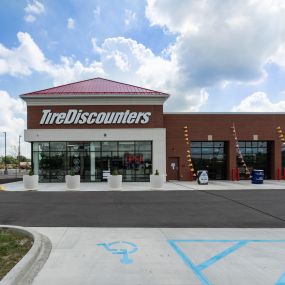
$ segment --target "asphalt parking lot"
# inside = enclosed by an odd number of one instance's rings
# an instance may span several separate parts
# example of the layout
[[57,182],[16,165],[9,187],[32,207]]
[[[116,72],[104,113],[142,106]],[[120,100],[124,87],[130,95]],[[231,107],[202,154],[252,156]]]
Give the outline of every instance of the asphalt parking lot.
[[277,190],[223,191],[169,191],[148,191],[130,192],[126,191],[120,192],[115,191],[93,192],[0,192],[0,224],[14,224],[22,226],[39,227],[122,227],[197,228],[285,228],[285,191]]

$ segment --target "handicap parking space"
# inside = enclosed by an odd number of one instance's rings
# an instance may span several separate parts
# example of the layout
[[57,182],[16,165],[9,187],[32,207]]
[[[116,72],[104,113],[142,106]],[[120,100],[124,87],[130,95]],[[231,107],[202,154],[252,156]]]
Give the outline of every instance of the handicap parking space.
[[112,284],[171,285],[206,284],[233,285],[237,284],[278,285],[285,284],[285,229],[195,229],[185,228],[179,229],[161,228],[32,228],[48,236],[54,245],[49,259],[34,281],[32,285],[57,284],[98,284],[107,285]]

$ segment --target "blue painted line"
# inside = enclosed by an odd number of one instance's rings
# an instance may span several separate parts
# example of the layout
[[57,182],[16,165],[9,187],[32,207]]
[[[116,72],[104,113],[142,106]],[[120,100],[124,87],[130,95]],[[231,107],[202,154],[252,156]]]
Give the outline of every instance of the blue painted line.
[[285,271],[278,280],[276,284],[274,285],[285,285]]
[[184,253],[179,247],[176,243],[176,241],[171,240],[167,240],[170,245],[181,258],[188,267],[191,268],[191,269],[199,279],[203,285],[210,285],[212,284],[193,263]]
[[[199,279],[203,285],[211,285],[210,281],[206,277],[202,272],[202,271],[231,253],[239,249],[249,243],[285,243],[285,240],[258,240],[254,239],[250,240],[215,240],[187,239],[179,239],[175,240],[167,240],[170,245],[181,258],[184,262],[195,274]],[[178,245],[178,243],[189,243],[187,242],[198,243],[237,243],[220,253],[212,257],[206,261],[197,266],[192,262],[188,256],[183,252]],[[284,272],[275,285],[285,285],[285,272]]]
[[203,270],[207,268],[218,261],[232,253],[244,246],[249,242],[246,241],[240,241],[240,242],[230,247],[225,250],[214,256],[197,266],[197,267],[199,270]]
[[184,242],[192,242],[205,243],[209,243],[209,242],[213,243],[217,242],[218,243],[229,243],[245,241],[247,242],[262,243],[284,243],[285,241],[285,240],[207,240],[189,239],[185,240],[175,239],[176,240],[171,240],[171,241],[179,243]]

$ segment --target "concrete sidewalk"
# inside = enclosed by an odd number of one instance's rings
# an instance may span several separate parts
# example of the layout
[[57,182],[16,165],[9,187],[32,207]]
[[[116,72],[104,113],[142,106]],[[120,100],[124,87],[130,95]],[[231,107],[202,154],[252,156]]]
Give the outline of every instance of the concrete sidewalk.
[[[265,180],[263,184],[252,184],[250,180],[242,181],[221,181],[217,180],[215,181],[210,181],[208,185],[200,185],[195,181],[174,181],[166,182],[163,189],[155,189],[156,191],[179,190],[257,190],[255,189],[261,190],[265,189],[276,190],[285,190],[285,181],[281,180],[280,181],[274,180]],[[124,182],[121,190],[112,190],[115,191],[140,191],[153,190],[148,182]],[[106,182],[95,182],[91,183],[81,183],[80,187],[80,191],[110,191]],[[65,183],[39,183],[39,191],[67,191],[65,187]],[[23,181],[10,183],[3,185],[6,191],[25,191],[23,185]]]
[[34,280],[33,285],[76,285],[80,284],[89,285],[111,285],[115,284],[130,285],[193,285],[204,284],[235,285],[245,284],[258,285],[282,285],[285,279],[285,229],[191,229],[107,228],[31,228],[46,235],[51,239],[53,247],[50,257],[39,274]]

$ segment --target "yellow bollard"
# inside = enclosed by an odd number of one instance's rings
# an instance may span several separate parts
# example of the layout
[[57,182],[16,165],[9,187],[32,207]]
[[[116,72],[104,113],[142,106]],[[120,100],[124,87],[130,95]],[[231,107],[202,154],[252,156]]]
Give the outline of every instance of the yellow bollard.
[[0,191],[4,191],[5,190],[4,186],[0,185]]

